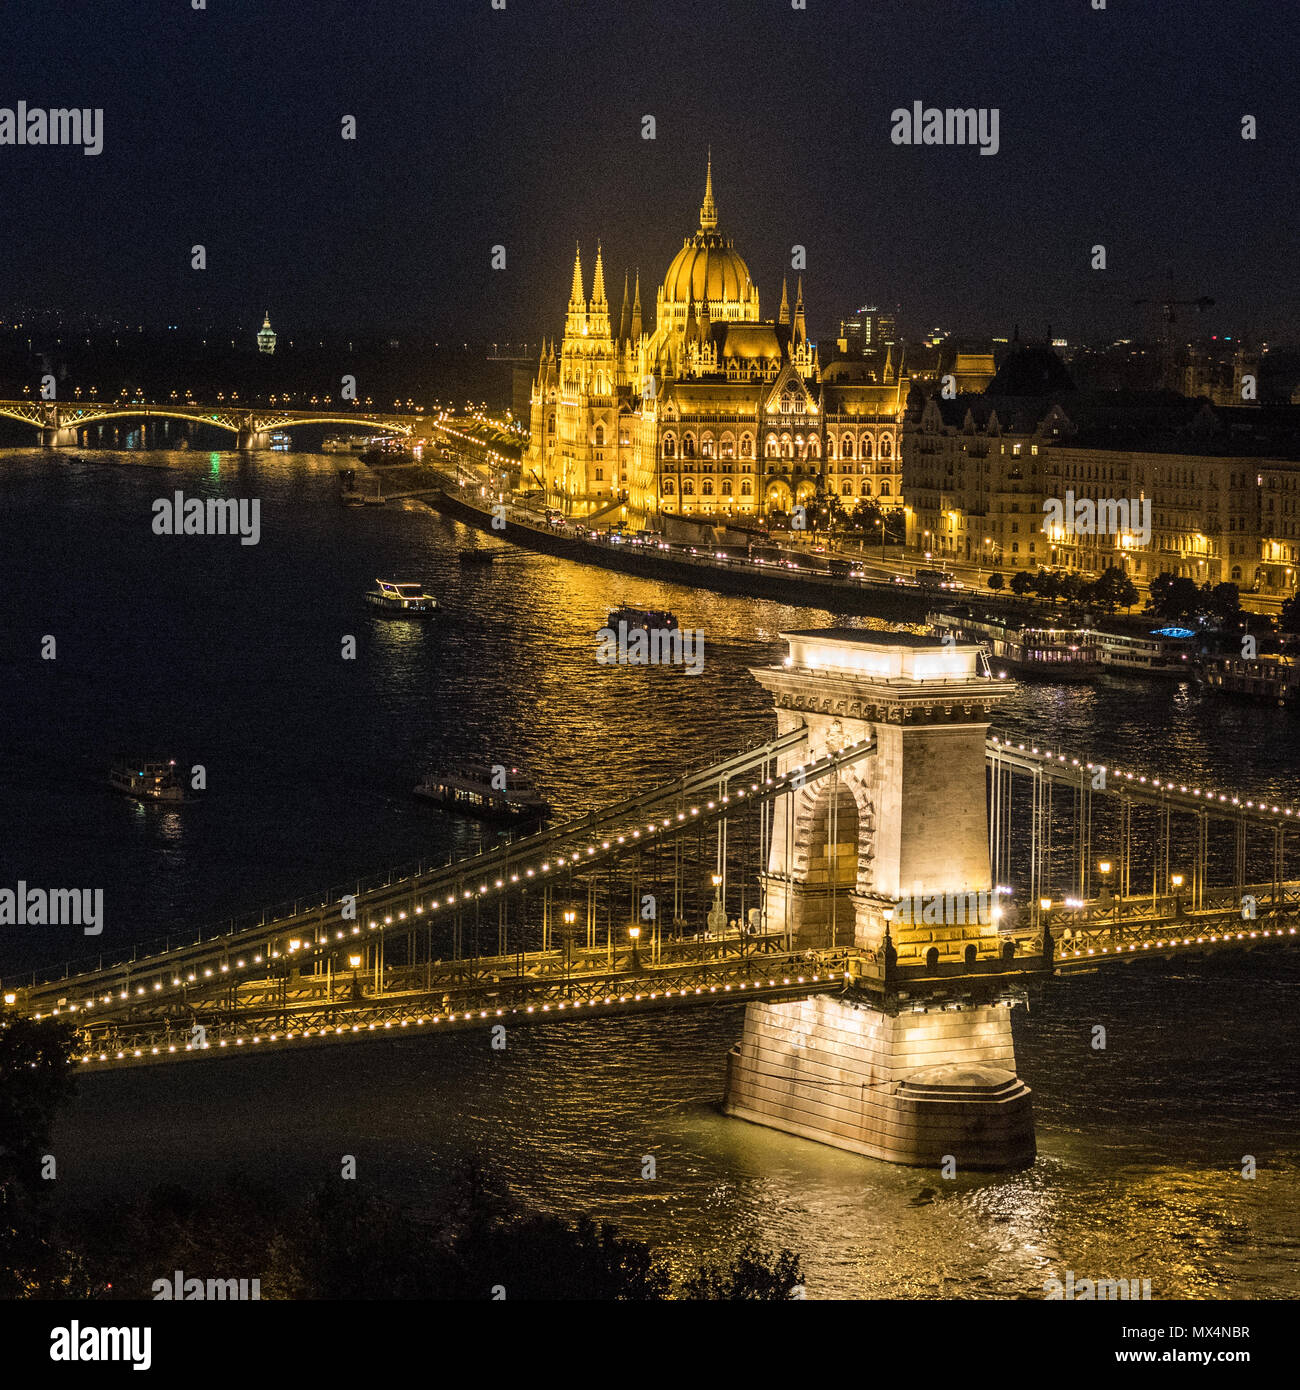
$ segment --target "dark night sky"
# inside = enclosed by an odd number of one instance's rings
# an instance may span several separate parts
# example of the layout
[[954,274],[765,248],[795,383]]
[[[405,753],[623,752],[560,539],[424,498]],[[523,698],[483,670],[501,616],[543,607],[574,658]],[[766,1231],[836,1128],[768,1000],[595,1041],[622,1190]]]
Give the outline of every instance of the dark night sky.
[[[640,264],[647,299],[696,217],[710,142],[721,223],[746,258],[772,316],[792,242],[807,245],[806,298],[814,334],[866,299],[899,304],[906,329],[941,324],[963,333],[1007,333],[1013,321],[1066,334],[1155,331],[1156,318],[1125,300],[1162,285],[1171,265],[1181,292],[1217,297],[1205,329],[1297,339],[1298,7],[1272,0],[1113,0],[1099,13],[1085,0],[811,0],[803,13],[781,0],[510,0],[502,13],[480,0],[211,0],[203,13],[185,1],[21,0],[5,8],[0,105],[105,107],[105,152],[93,159],[76,150],[0,147],[0,302],[186,321],[201,304],[243,323],[269,308],[279,331],[401,329],[505,339],[560,331],[576,238],[589,276],[596,236],[604,241],[610,297],[619,297],[624,265]],[[914,102],[1001,109],[1001,153],[890,144],[890,111]],[[1088,248],[1105,243],[1111,269],[1089,271]],[[208,246],[209,270],[189,270],[191,243]],[[508,270],[488,269],[494,242],[507,245]],[[340,139],[342,114],[357,115],[359,140]],[[1258,141],[1239,138],[1244,112],[1258,117]],[[643,113],[657,116],[657,141],[639,138]]]

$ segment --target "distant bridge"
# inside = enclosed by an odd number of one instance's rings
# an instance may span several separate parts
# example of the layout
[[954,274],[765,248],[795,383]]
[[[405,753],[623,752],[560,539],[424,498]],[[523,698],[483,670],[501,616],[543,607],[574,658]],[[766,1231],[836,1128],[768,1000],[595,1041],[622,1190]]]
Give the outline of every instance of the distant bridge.
[[272,431],[304,425],[332,425],[408,437],[418,428],[437,429],[437,419],[420,413],[326,410],[318,408],[295,410],[263,405],[242,407],[231,403],[201,404],[190,402],[154,403],[119,401],[83,402],[0,400],[0,415],[21,421],[39,430],[42,443],[51,447],[76,447],[79,431],[109,419],[174,419],[215,428],[234,434],[240,449],[266,448]]

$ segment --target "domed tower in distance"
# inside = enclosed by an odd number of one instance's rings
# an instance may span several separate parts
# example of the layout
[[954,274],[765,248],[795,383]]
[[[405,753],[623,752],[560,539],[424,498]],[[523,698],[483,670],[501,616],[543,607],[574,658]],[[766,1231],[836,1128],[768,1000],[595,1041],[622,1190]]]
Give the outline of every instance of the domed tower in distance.
[[270,325],[268,309],[264,317],[264,322],[257,334],[257,343],[259,352],[270,355],[274,353],[277,339],[277,335]]

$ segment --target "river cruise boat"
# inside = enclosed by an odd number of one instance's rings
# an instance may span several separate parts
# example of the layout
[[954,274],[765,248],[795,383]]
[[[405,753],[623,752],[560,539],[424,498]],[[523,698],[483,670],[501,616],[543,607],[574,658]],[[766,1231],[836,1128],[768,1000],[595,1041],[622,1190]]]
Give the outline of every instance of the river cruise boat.
[[376,588],[367,592],[366,600],[372,607],[385,616],[407,619],[428,617],[437,611],[438,605],[435,597],[424,592],[420,583],[388,581],[376,579]]
[[613,631],[618,632],[620,623],[624,623],[628,632],[640,629],[648,632],[654,630],[676,630],[679,625],[675,615],[665,610],[654,610],[631,607],[620,607],[610,612],[607,619],[607,626]]
[[1264,655],[1250,661],[1239,657],[1209,656],[1200,658],[1197,663],[1198,679],[1205,689],[1231,698],[1278,707],[1300,708],[1300,669],[1292,658]]
[[133,761],[116,763],[110,768],[109,783],[113,789],[142,802],[151,803],[176,804],[185,801],[185,790],[174,760],[164,761]]
[[991,617],[978,618],[964,613],[931,613],[926,621],[941,633],[950,632],[961,639],[981,643],[986,647],[994,674],[1003,668],[1021,676],[1057,682],[1079,682],[1095,678],[1102,669],[1095,643],[1098,635],[1094,629],[1042,627],[1029,623],[1019,626]]
[[1145,635],[1135,635],[1100,632],[1096,634],[1097,653],[1103,671],[1109,675],[1178,679],[1190,679],[1194,669],[1194,649],[1191,644],[1196,635],[1193,629],[1159,629]]
[[551,809],[530,777],[517,768],[493,767],[486,764],[465,764],[429,773],[414,789],[414,796],[448,810],[471,815],[484,820],[535,820],[544,818]]

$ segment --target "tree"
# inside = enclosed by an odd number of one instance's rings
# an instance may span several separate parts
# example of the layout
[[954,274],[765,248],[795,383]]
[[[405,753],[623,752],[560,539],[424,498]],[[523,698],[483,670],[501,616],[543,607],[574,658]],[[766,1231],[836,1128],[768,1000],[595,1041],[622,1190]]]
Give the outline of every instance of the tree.
[[1011,576],[1010,587],[1013,594],[1023,598],[1035,590],[1035,577],[1025,570],[1018,570]]
[[1279,626],[1281,631],[1288,634],[1295,634],[1300,633],[1300,592],[1286,599],[1282,605],[1279,617]]
[[999,572],[995,571],[988,576],[987,583],[988,588],[994,592],[998,592],[1002,590],[1006,584],[1003,575]]
[[17,1018],[0,1028],[0,1298],[51,1297],[87,1297],[93,1294],[80,1258],[53,1238],[46,1199],[50,1184],[43,1180],[43,1156],[49,1152],[54,1115],[76,1089],[71,1063],[76,1031],[66,1022]]
[[1060,578],[1050,570],[1040,569],[1033,580],[1033,589],[1038,597],[1054,603],[1059,595],[1060,591]]
[[1057,577],[1057,596],[1068,603],[1078,602],[1083,596],[1086,586],[1084,579],[1079,573],[1068,572]]
[[1200,587],[1191,579],[1185,576],[1175,576],[1167,572],[1154,577],[1150,585],[1150,609],[1158,617],[1167,619],[1198,616],[1205,608],[1205,597]]
[[1091,587],[1090,601],[1095,603],[1109,613],[1113,613],[1117,605],[1128,609],[1137,601],[1138,595],[1136,587],[1128,575],[1115,566],[1110,566],[1098,578]]
[[1203,610],[1224,624],[1234,623],[1241,610],[1238,587],[1229,581],[1212,586],[1207,583],[1202,590]]
[[682,1292],[687,1299],[714,1300],[779,1301],[798,1297],[802,1291],[803,1277],[800,1258],[793,1252],[785,1248],[774,1256],[750,1244],[726,1268],[704,1267],[686,1280]]

